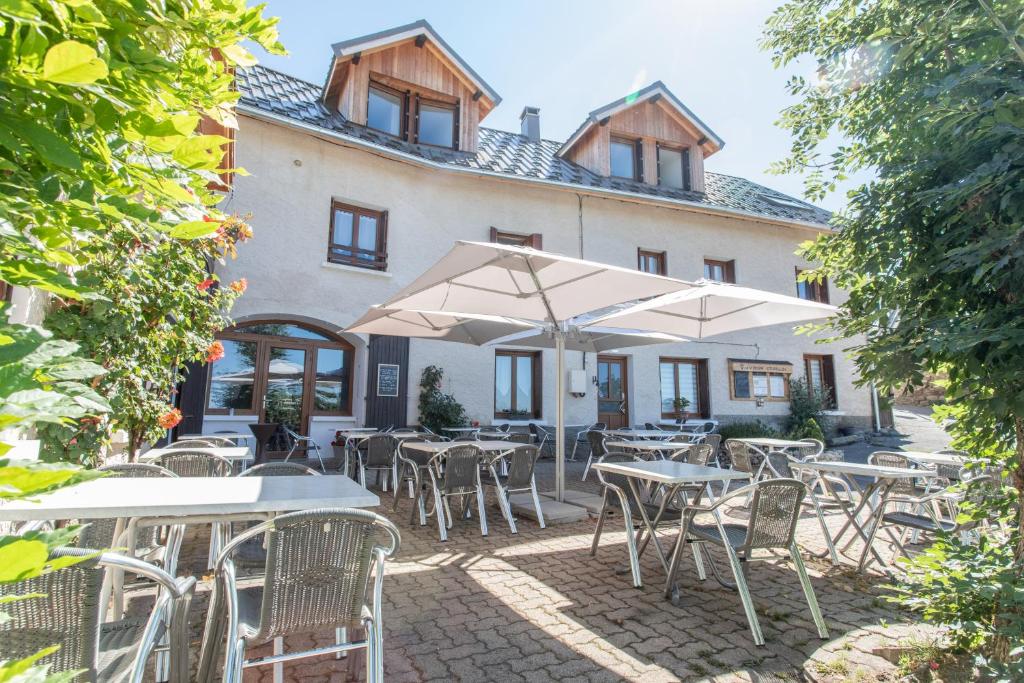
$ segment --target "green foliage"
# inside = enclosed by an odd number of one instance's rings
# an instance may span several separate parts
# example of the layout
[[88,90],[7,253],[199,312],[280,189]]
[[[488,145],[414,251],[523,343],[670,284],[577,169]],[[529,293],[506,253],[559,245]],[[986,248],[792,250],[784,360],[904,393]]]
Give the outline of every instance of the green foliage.
[[771,426],[759,420],[748,422],[738,422],[725,425],[720,427],[719,432],[722,437],[722,441],[737,438],[772,438],[780,435],[778,430]]
[[[984,505],[993,512],[1024,502],[1024,220],[1024,53],[1020,0],[790,0],[771,16],[763,40],[779,66],[814,61],[817,78],[792,77],[788,89],[799,101],[784,111],[780,124],[792,132],[791,154],[774,170],[807,174],[807,194],[817,200],[852,172],[872,172],[875,178],[849,194],[849,209],[834,220],[838,230],[804,246],[803,254],[822,265],[818,271],[850,294],[832,323],[837,336],[853,340],[852,350],[862,383],[875,383],[882,391],[921,386],[928,374],[947,373],[947,404],[937,416],[951,419],[956,447],[1007,465],[1012,473],[1004,495],[988,496]],[[1024,582],[1024,545],[1019,514],[1004,535],[997,526],[980,530],[984,543],[961,546],[949,538],[915,564],[904,598],[910,601],[917,590],[934,597],[944,584],[983,600],[977,607],[951,595],[923,613],[926,619],[966,630],[968,622],[982,625],[960,644],[982,647],[999,663],[1019,662],[1024,644],[1023,607],[1016,593]],[[835,136],[844,141],[834,153],[822,149]],[[991,617],[978,620],[976,609]]]
[[805,422],[798,427],[787,432],[787,436],[795,440],[806,439],[815,439],[824,443],[826,439],[825,435],[820,425],[816,419],[812,418],[808,418]]
[[463,406],[451,394],[444,394],[441,390],[441,384],[443,377],[443,369],[433,365],[425,367],[421,375],[419,403],[420,423],[436,433],[445,427],[462,426],[467,423],[467,417]]
[[820,438],[811,435],[795,436],[807,430],[809,421],[815,424],[813,429],[819,433],[823,432],[820,427],[822,415],[828,407],[826,397],[820,392],[815,390],[804,378],[790,379],[790,414],[786,424],[786,432],[796,438]]

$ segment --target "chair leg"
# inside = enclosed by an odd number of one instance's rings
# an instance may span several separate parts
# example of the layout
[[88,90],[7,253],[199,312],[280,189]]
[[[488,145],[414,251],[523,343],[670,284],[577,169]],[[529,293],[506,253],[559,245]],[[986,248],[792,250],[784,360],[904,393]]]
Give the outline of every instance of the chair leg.
[[704,582],[707,578],[706,570],[705,568],[703,558],[703,552],[701,548],[701,544],[697,542],[691,544],[692,546],[692,550],[699,580]]
[[608,512],[607,494],[605,493],[603,497],[602,505],[595,531],[594,537],[592,542],[591,555],[596,557],[596,553],[599,543],[599,541]]
[[635,532],[631,513],[627,505],[623,505],[623,516],[625,525],[627,545],[631,571],[633,579],[633,585],[637,588],[642,588],[642,581],[641,577]]
[[229,636],[225,661],[225,667],[223,679],[223,683],[240,683],[242,679],[242,669],[244,653],[244,641]]
[[447,533],[447,523],[445,511],[448,506],[447,501],[441,494],[436,485],[434,486],[435,506],[435,514],[438,522],[440,539],[443,542],[448,540]]
[[726,542],[725,549],[728,556],[736,584],[747,619],[756,645],[764,646],[765,642],[754,607],[752,597],[749,591],[739,559],[731,546]]
[[512,513],[508,491],[498,483],[496,480],[494,486],[496,496],[502,513],[509,525],[510,529],[513,534],[517,534],[517,529],[514,517]]
[[376,629],[375,625],[369,621],[364,621],[364,628],[367,642],[366,651],[366,677],[367,683],[376,683],[382,679],[377,678],[377,661],[378,655],[375,635]]
[[590,470],[593,459],[593,453],[590,453],[586,462],[583,474],[580,481],[585,481],[587,477]]
[[830,637],[821,612],[810,580],[798,548],[795,542],[790,546],[790,552],[795,566],[810,610],[820,637],[827,640]]
[[326,474],[326,469],[319,446],[314,442],[313,444],[319,463],[322,472]]
[[535,479],[531,478],[531,492],[539,526],[543,529],[546,527],[541,504],[536,486]]
[[481,532],[483,536],[488,536],[488,531],[485,506],[485,498],[483,486],[478,481],[476,488],[476,493],[478,505]]
[[364,488],[368,487],[367,486],[366,479],[366,473],[365,466],[361,459],[360,460],[358,466],[358,473],[360,485]]
[[[341,645],[346,644],[348,641],[347,627],[335,628],[335,645]],[[339,660],[347,657],[347,652],[339,652],[335,654],[335,659]]]
[[[273,669],[273,683],[283,683],[283,662],[277,662],[272,665]],[[273,655],[281,655],[284,653],[283,642],[283,637],[277,637],[273,639]]]

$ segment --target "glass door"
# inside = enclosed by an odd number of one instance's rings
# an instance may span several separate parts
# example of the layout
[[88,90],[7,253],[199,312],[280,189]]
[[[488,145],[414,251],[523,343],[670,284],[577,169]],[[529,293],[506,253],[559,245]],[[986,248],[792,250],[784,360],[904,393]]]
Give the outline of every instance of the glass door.
[[628,383],[626,357],[599,356],[597,364],[598,382],[598,420],[606,424],[608,429],[617,429],[629,426],[628,393]]
[[261,422],[279,423],[300,434],[305,434],[308,414],[305,399],[305,385],[307,354],[307,349],[275,345],[269,345],[264,362],[266,385],[262,401],[262,411]]

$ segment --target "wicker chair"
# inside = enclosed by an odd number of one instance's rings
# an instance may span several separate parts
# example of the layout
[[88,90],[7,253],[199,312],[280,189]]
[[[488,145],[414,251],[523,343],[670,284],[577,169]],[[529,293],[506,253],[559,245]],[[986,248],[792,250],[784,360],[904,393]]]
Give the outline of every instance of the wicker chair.
[[588,475],[594,460],[604,456],[607,452],[605,445],[605,435],[602,430],[595,429],[587,431],[587,437],[590,448],[590,452],[580,481],[585,481]]
[[244,470],[237,475],[241,477],[254,476],[321,476],[321,473],[310,467],[302,464],[282,461],[268,462],[250,467]]
[[[546,528],[539,497],[537,491],[534,473],[535,465],[539,457],[539,447],[531,445],[523,445],[502,453],[488,463],[488,471],[482,477],[482,483],[486,486],[494,486],[499,503],[513,534],[518,533],[511,507],[510,494],[527,492],[531,494],[538,523],[541,528]],[[503,461],[507,462],[507,467],[501,467]],[[500,474],[503,469],[508,474]]]
[[[240,683],[244,668],[274,664],[277,675],[288,660],[367,649],[367,680],[374,683],[383,681],[383,627],[381,617],[385,560],[398,552],[400,533],[390,521],[369,511],[334,508],[287,513],[247,530],[229,542],[217,561],[215,586],[208,613],[200,660],[198,680],[203,683],[213,681],[215,664],[226,630],[227,642],[222,680],[226,683]],[[238,588],[232,555],[239,546],[264,533],[268,552],[262,586]],[[297,653],[283,653],[283,637],[293,634],[320,631],[334,627],[337,644]],[[274,653],[267,657],[245,660],[245,649],[274,641]],[[365,629],[366,639],[349,643],[350,629]]]
[[481,480],[480,469],[482,454],[479,448],[473,445],[456,445],[432,457],[426,469],[429,475],[434,496],[436,517],[441,541],[447,541],[447,529],[452,527],[453,521],[450,500],[462,498],[463,504],[462,518],[468,518],[471,513],[471,507],[467,498],[475,495],[477,499],[480,529],[483,536],[488,536],[484,491]]
[[[875,466],[905,469],[918,469],[918,465],[905,455],[898,452],[886,451],[875,451],[868,456],[868,463]],[[902,478],[895,481],[889,491],[890,495],[909,496],[924,495],[926,491],[925,486],[919,486],[913,479]]]
[[[639,525],[634,519],[634,515],[638,513],[629,492],[628,478],[622,475],[595,470],[599,480],[603,487],[601,508],[591,548],[591,555],[595,556],[606,519],[615,510],[623,515],[625,528],[627,529],[627,548],[634,587],[642,587],[639,562],[639,555],[635,535],[630,531]],[[622,452],[603,453],[597,458],[597,463],[625,463],[640,462],[640,459],[631,454]]]
[[711,459],[716,467],[721,467],[719,455],[721,448],[722,438],[721,434],[715,433],[704,434],[699,443],[706,444],[712,447],[712,454]]
[[387,485],[389,477],[397,490],[398,481],[397,470],[395,463],[398,441],[388,434],[374,434],[362,441],[358,452],[360,459],[358,464],[360,484],[365,487],[367,486],[367,472],[377,472],[377,482],[385,493],[388,489]]
[[573,447],[570,455],[569,460],[575,461],[575,455],[577,448],[580,444],[589,444],[588,437],[589,432],[596,430],[603,430],[605,427],[603,423],[595,423],[577,432],[573,442]]
[[[78,535],[76,545],[80,547],[97,548],[109,548],[115,546],[115,531],[118,519],[91,519]],[[124,478],[177,477],[175,473],[158,465],[142,463],[120,463],[101,467],[97,470],[107,473],[107,477]],[[145,534],[136,538],[134,557],[151,562],[160,561],[165,549],[160,540],[160,527],[150,527]]]
[[541,457],[554,457],[556,446],[556,435],[554,431],[547,427],[531,422],[529,425],[529,431],[535,438]]
[[426,471],[432,457],[429,453],[408,447],[410,444],[428,442],[446,442],[448,438],[432,434],[424,434],[417,438],[403,440],[399,443],[397,452],[398,464],[398,483],[394,488],[393,512],[397,511],[400,492],[402,482],[408,482],[410,495],[414,500],[414,505],[410,517],[410,525],[414,522],[418,511],[420,526],[426,526],[426,508],[425,503],[428,478]]
[[165,449],[213,448],[219,446],[215,439],[203,437],[205,438],[194,438],[184,439],[168,444]]
[[[74,681],[143,681],[150,655],[155,652],[167,658],[169,680],[173,683],[189,682],[189,641],[188,612],[196,581],[193,577],[176,579],[163,570],[134,558],[79,548],[61,548],[51,554],[51,560],[63,560],[70,557],[82,558],[77,564],[16,583],[0,585],[0,598],[17,595],[36,594],[40,596],[4,604],[4,610],[11,618],[0,623],[0,660],[19,660],[30,656],[44,648],[58,645],[59,649],[38,660],[39,665],[49,665],[51,675],[83,670]],[[159,589],[151,614],[145,617],[132,617],[113,622],[101,623],[102,587],[105,570],[115,568],[154,581]],[[166,635],[169,646],[161,648],[157,645]]]
[[[826,640],[829,636],[795,539],[795,533],[803,499],[807,493],[807,487],[796,479],[771,479],[737,490],[708,506],[687,506],[684,510],[679,539],[672,557],[665,589],[666,596],[676,600],[677,596],[676,576],[686,542],[693,544],[695,560],[700,580],[706,579],[700,546],[709,543],[721,546],[728,556],[734,579],[756,644],[762,647],[765,643],[741,564],[751,561],[755,550],[788,550],[795,566],[807,602],[820,637]],[[723,522],[716,512],[724,503],[737,496],[751,496],[749,523],[745,525]],[[713,522],[704,524],[694,521],[701,514],[713,514]]]
[[730,459],[732,469],[749,475],[750,483],[753,483],[760,478],[765,466],[767,459],[762,451],[738,439],[727,439],[724,444]]
[[222,456],[200,451],[194,451],[183,449],[162,453],[159,458],[160,465],[180,477],[223,477],[232,475],[232,463]]

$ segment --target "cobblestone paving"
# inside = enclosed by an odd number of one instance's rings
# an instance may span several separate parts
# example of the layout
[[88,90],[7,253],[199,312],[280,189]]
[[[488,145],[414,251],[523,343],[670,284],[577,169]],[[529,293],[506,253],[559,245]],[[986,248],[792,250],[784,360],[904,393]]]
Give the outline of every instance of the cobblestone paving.
[[[798,536],[832,639],[819,640],[791,564],[781,557],[751,564],[747,575],[768,645],[754,646],[738,596],[713,581],[698,582],[690,557],[682,565],[680,604],[674,605],[662,598],[664,571],[650,548],[642,560],[643,589],[633,588],[626,567],[625,535],[615,517],[607,525],[595,558],[589,552],[595,526],[594,519],[541,529],[529,520],[521,520],[517,536],[510,533],[493,499],[489,500],[490,536],[481,538],[476,519],[456,522],[447,544],[438,541],[436,526],[409,525],[410,504],[404,498],[397,514],[390,514],[390,493],[384,514],[396,521],[403,535],[399,556],[388,565],[384,591],[385,667],[387,681],[637,681],[712,680],[717,681],[888,680],[894,666],[873,653],[921,631],[881,598],[886,580],[878,574],[858,575],[847,557],[839,568],[808,556],[825,548],[820,528],[812,514],[801,519]],[[341,661],[328,657],[298,661],[285,667],[285,681],[332,682],[363,679],[364,656],[356,653]],[[196,533],[188,540],[184,555],[197,575],[205,573],[205,534]],[[286,651],[331,644],[334,632],[295,636],[286,640]],[[210,583],[205,579],[192,609],[197,654]],[[271,666],[246,670],[245,681],[272,681]],[[568,481],[578,483],[583,463],[570,464]],[[736,507],[730,514],[742,519],[745,510]],[[271,653],[269,644],[249,655]],[[719,566],[728,571],[723,557],[714,553]],[[666,530],[663,543],[670,544],[671,534]],[[839,515],[831,515],[830,523],[839,524]]]

